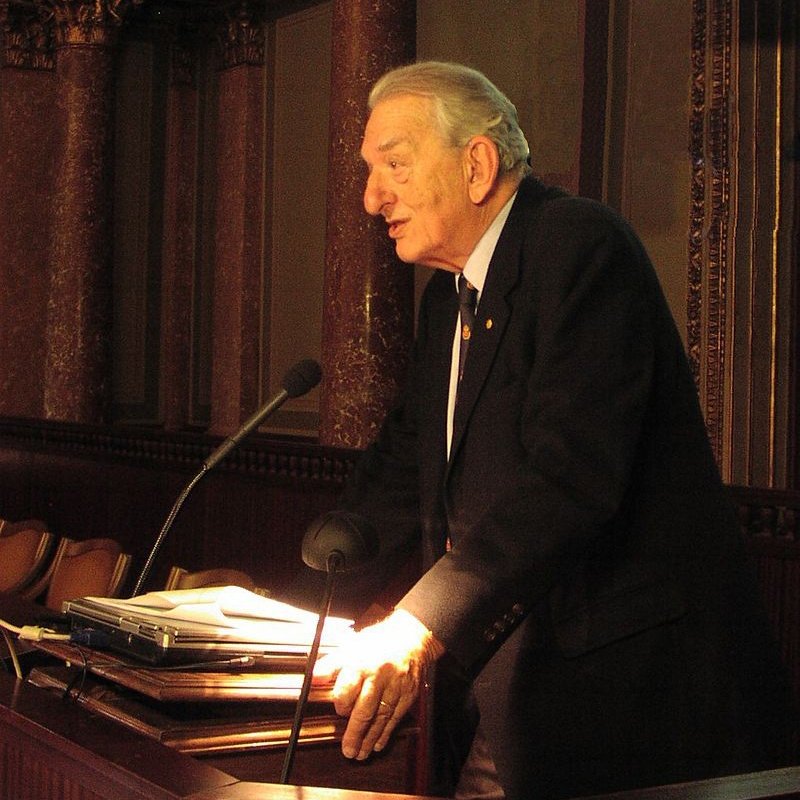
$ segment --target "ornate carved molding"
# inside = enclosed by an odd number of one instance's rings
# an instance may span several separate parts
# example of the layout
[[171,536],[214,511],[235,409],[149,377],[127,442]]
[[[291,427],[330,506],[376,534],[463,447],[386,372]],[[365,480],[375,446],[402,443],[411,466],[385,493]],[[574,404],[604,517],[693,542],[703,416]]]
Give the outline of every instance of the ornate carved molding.
[[767,489],[739,486],[729,486],[729,492],[735,506],[742,530],[751,544],[757,545],[760,551],[778,553],[792,552],[795,558],[800,558],[800,551],[797,547],[800,536],[800,491]]
[[221,69],[227,69],[242,65],[260,66],[264,64],[265,54],[265,21],[264,4],[244,0],[240,3],[225,10],[225,23],[221,26],[218,37],[220,49]]
[[[149,465],[156,469],[185,466],[187,470],[196,469],[220,442],[220,438],[203,434],[169,433],[132,428],[95,426],[76,423],[0,418],[0,450],[42,451],[56,453],[67,453],[88,458],[112,459],[120,463],[128,462]],[[358,456],[358,451],[341,448],[323,447],[311,441],[272,438],[256,435],[229,454],[217,469],[272,481],[300,481],[306,483],[341,486]]]
[[106,46],[111,45],[118,29],[130,9],[143,3],[145,0],[47,0],[54,18],[56,47],[74,45],[97,45]]
[[3,42],[2,65],[12,67],[37,70],[50,70],[54,67],[53,44],[53,31],[51,15],[39,4],[20,4],[6,0],[0,3],[0,26],[3,32]]
[[703,401],[708,434],[717,459],[721,457],[723,438],[724,375],[726,351],[726,293],[729,264],[730,192],[730,162],[729,133],[732,41],[732,0],[694,0],[692,10],[692,75],[690,124],[691,186],[687,313],[687,341],[690,361]]
[[175,86],[194,87],[196,82],[197,62],[197,50],[188,42],[176,38],[170,46],[170,83]]
[[687,344],[689,357],[696,383],[699,383],[700,358],[702,343],[701,321],[705,192],[706,182],[704,144],[706,33],[706,0],[694,0],[692,12],[691,55],[692,68],[690,130],[691,184],[687,313]]

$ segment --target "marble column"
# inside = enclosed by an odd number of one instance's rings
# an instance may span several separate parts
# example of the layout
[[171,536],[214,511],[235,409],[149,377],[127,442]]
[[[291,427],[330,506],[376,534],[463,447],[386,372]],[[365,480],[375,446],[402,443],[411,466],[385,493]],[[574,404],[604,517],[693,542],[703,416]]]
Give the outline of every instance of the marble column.
[[320,442],[325,445],[362,448],[373,439],[405,373],[413,334],[413,268],[398,261],[383,224],[367,216],[362,204],[365,169],[358,153],[367,114],[366,102],[370,87],[385,70],[414,59],[416,31],[416,3],[412,0],[335,0],[333,13],[332,68],[326,255],[323,306],[323,377],[320,412]]
[[44,310],[47,304],[50,260],[46,212],[50,202],[55,148],[51,113],[55,102],[54,57],[50,25],[44,12],[32,6],[13,5],[0,1],[0,177],[0,374],[0,414],[35,418],[41,415],[45,351]]
[[55,27],[58,104],[53,116],[63,135],[55,169],[51,241],[51,271],[47,312],[46,349],[43,410],[45,418],[92,423],[104,421],[109,402],[110,388],[111,292],[111,188],[112,72],[113,42],[124,13],[132,4],[126,0],[54,0],[51,5]]
[[265,104],[264,68],[265,42],[262,3],[244,2],[231,10],[220,36],[222,62],[217,97],[216,179],[211,407],[211,433],[230,434],[258,408],[261,349],[260,343],[264,241],[264,160],[263,147]]

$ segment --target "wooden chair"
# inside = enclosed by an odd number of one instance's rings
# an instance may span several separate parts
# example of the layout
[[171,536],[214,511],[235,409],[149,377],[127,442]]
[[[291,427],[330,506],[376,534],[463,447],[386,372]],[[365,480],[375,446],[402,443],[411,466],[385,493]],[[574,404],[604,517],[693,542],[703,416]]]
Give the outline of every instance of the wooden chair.
[[17,522],[6,521],[0,532],[0,591],[11,593],[21,593],[44,573],[55,546],[56,537],[46,529],[45,524],[40,520],[25,520]]
[[233,585],[242,587],[250,591],[255,590],[255,581],[246,573],[237,569],[225,568],[216,568],[194,572],[190,572],[178,566],[173,566],[168,575],[165,586],[165,590],[174,590]]
[[50,567],[40,581],[22,593],[34,599],[44,594],[44,605],[49,609],[60,612],[64,601],[86,596],[117,597],[122,588],[131,564],[132,556],[122,552],[120,544],[109,538],[97,538],[78,541],[65,537],[60,542]]
[[43,532],[47,531],[47,525],[40,519],[31,518],[17,521],[13,521],[4,519],[0,519],[0,536],[5,536],[23,530],[31,529],[39,532]]

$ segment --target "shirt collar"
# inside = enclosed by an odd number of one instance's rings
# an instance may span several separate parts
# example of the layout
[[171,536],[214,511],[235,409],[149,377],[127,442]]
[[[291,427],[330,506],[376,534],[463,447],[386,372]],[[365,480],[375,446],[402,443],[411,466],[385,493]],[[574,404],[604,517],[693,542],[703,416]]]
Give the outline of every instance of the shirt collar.
[[507,219],[516,196],[516,191],[496,216],[479,241],[467,261],[462,272],[467,279],[478,291],[478,300],[480,298],[486,279],[490,262],[500,235]]

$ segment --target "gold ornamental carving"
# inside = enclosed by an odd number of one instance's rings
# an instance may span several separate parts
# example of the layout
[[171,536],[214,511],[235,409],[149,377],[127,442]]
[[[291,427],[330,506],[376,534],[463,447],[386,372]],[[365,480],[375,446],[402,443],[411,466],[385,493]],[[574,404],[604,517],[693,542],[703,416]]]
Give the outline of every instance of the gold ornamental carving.
[[687,343],[690,362],[703,400],[707,431],[717,458],[722,453],[724,414],[724,379],[726,352],[726,296],[730,254],[730,102],[732,39],[732,0],[694,0],[692,8],[692,71],[690,128],[691,194],[688,251]]
[[5,1],[0,2],[0,26],[3,32],[3,45],[2,62],[3,66],[36,70],[50,70],[54,69],[52,15],[40,4],[24,4]]
[[75,45],[98,45],[107,46],[112,44],[114,37],[126,14],[131,8],[142,4],[145,0],[47,0],[47,4],[53,13],[56,47]]
[[242,2],[226,11],[226,20],[219,33],[221,68],[226,69],[242,65],[260,66],[264,64],[265,54],[265,28],[263,3]]

